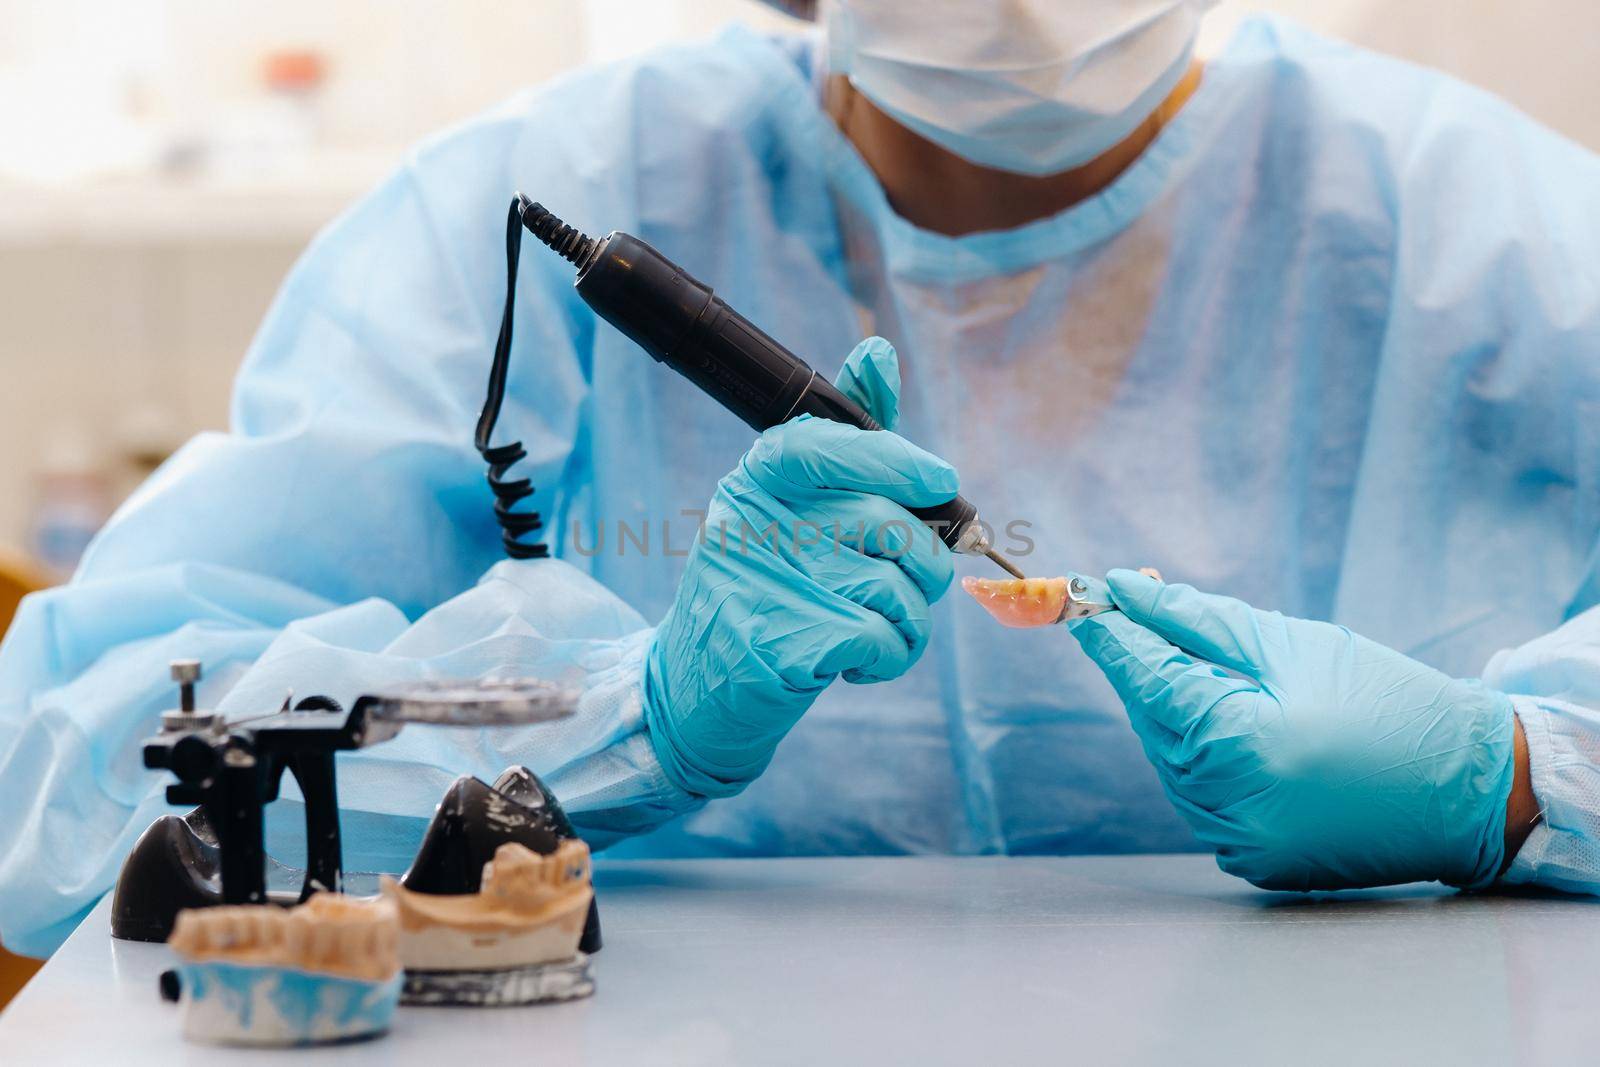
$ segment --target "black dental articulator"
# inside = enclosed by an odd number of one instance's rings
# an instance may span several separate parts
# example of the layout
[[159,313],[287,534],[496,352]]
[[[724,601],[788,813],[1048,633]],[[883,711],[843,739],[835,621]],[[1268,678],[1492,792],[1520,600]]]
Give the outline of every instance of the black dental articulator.
[[[874,431],[883,428],[863,409],[802,360],[722,301],[713,291],[639,238],[617,231],[599,239],[588,237],[518,192],[512,204],[507,229],[508,294],[488,404],[479,425],[478,446],[489,463],[507,548],[511,554],[536,554],[542,546],[519,544],[520,535],[537,528],[537,517],[512,512],[510,506],[532,491],[526,482],[505,482],[504,469],[522,454],[517,446],[487,447],[504,388],[520,235],[523,227],[577,268],[575,289],[591,308],[657,360],[674,369],[759,433],[804,413]],[[942,505],[908,509],[931,528],[952,551],[985,555],[1018,579],[1023,574],[993,549],[990,536],[971,503],[959,495]]]
[[[202,671],[197,660],[173,662],[171,673],[180,686],[180,708],[163,713],[161,732],[143,745],[144,765],[169,771],[178,780],[166,789],[169,803],[195,806],[187,815],[162,815],[141,835],[122,866],[112,902],[112,936],[123,940],[166,941],[180,910],[226,904],[295,904],[317,892],[374,891],[376,886],[350,886],[343,867],[335,768],[337,754],[390,740],[407,724],[484,727],[550,722],[574,713],[578,692],[533,678],[422,682],[359,697],[348,712],[328,696],[311,696],[267,714],[231,720],[196,708],[194,687]],[[468,894],[478,892],[483,869],[501,843],[514,842],[546,856],[577,834],[555,797],[529,769],[513,766],[490,785],[468,775],[457,779],[437,808],[414,861],[399,883],[407,889],[425,894]],[[306,863],[298,888],[274,888],[269,873],[282,882],[300,873],[269,858],[264,847],[265,806],[277,798],[284,773],[293,774],[305,801]],[[599,913],[591,907],[579,949],[590,954],[600,947]]]

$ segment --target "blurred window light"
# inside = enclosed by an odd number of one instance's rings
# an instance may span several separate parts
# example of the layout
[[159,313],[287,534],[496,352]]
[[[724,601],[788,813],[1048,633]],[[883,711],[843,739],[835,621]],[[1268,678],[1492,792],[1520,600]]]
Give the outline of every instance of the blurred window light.
[[685,29],[684,4],[681,0],[651,0],[647,3],[640,3],[635,0],[586,0],[583,4],[586,35],[587,56],[590,61],[601,62],[623,58],[649,49],[662,42],[680,37]]
[[165,0],[132,0],[110,5],[89,0],[5,0],[0,11],[0,137],[0,175],[35,181],[62,181],[107,170],[141,169],[149,164],[152,140],[136,117],[151,79],[169,59]]
[[[801,25],[754,0],[312,0],[0,0],[0,180],[59,187],[107,177],[160,182],[179,176],[343,192],[373,182],[411,143],[538,82],[585,63],[624,58],[664,43],[704,36],[733,19],[767,30]],[[1600,113],[1575,89],[1600,55],[1600,5],[1593,0],[1411,0],[1399,5],[1373,0],[1225,0],[1207,22],[1201,51],[1216,53],[1245,14],[1268,10],[1303,20],[1319,30],[1431,63],[1485,85],[1567,133],[1600,145]],[[271,54],[308,56],[321,66],[323,78],[298,96],[273,91],[263,70]]]

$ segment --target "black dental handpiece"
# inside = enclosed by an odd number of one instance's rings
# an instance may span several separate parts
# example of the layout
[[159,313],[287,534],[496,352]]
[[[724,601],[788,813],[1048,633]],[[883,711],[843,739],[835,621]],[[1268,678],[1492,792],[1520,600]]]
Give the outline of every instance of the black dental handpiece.
[[[639,238],[618,231],[596,240],[568,226],[541,206],[517,194],[523,225],[537,238],[577,267],[576,290],[589,306],[658,361],[672,367],[759,433],[804,413],[870,430],[883,429],[868,413],[803,361],[718,298],[713,291]],[[946,545],[956,552],[985,554],[1017,578],[1023,575],[995,552],[973,504],[958,496],[938,506],[907,509],[936,531]]]

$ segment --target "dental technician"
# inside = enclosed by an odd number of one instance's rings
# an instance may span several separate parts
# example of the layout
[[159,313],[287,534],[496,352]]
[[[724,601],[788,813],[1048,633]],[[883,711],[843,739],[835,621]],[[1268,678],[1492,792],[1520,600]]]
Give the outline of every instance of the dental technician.
[[[165,804],[138,751],[168,701],[167,660],[204,659],[203,701],[236,715],[276,707],[289,689],[339,697],[423,675],[537,674],[582,685],[580,713],[559,725],[475,733],[417,729],[341,764],[347,868],[401,870],[452,778],[524,762],[548,780],[589,842],[625,855],[1215,851],[1224,868],[1262,886],[1299,889],[1433,879],[1468,888],[1505,881],[1600,892],[1600,159],[1481,91],[1271,19],[1253,20],[1203,69],[1192,57],[1204,0],[824,0],[817,34],[769,37],[744,30],[564,77],[424,143],[391,178],[318,237],[287,280],[240,371],[229,430],[190,442],[118,512],[70,584],[27,601],[0,654],[0,940],[18,952],[49,952],[113,881],[123,854]],[[554,560],[505,562],[472,436],[503,299],[505,207],[519,188],[588,232],[628,230],[656,246],[842,385],[900,435],[801,419],[759,438],[595,318],[573,293],[569,266],[537,247],[524,250],[503,439],[522,439]],[[954,494],[960,483],[1029,574],[1107,573],[1121,610],[1064,630],[1008,632],[947,590],[955,573],[995,573],[907,531],[906,509]],[[784,534],[729,552],[695,533],[725,523]],[[268,848],[294,863],[293,800],[275,804]],[[787,535],[838,520],[875,531],[854,544]],[[1159,566],[1171,585],[1117,568]]]

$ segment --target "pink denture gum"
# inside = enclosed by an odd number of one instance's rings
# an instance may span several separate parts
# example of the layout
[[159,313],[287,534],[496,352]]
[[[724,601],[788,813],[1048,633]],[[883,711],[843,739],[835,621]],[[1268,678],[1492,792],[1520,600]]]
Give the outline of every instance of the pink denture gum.
[[1059,621],[1067,600],[1068,578],[986,579],[968,576],[962,579],[962,587],[998,621],[1007,627],[1028,628],[1050,625]]

